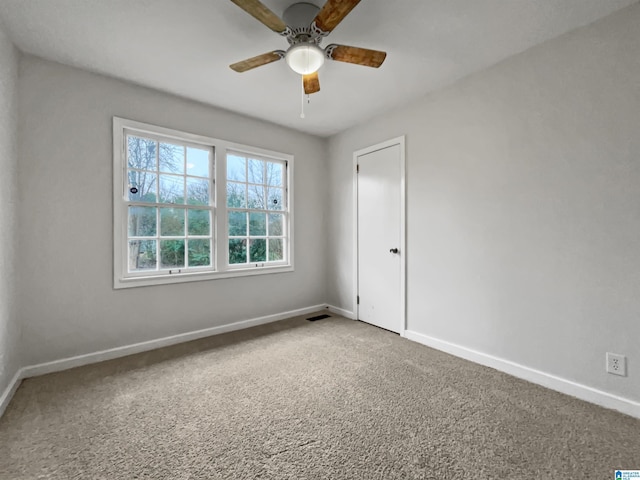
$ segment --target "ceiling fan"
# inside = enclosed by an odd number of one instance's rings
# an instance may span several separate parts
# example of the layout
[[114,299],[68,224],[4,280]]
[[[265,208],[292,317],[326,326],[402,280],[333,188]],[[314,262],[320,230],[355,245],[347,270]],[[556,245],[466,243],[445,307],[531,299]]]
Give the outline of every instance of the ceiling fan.
[[319,47],[322,41],[350,12],[361,0],[327,0],[322,9],[312,4],[303,2],[291,5],[284,13],[282,20],[259,0],[230,0],[272,30],[286,38],[290,45],[287,51],[276,50],[232,64],[230,68],[237,72],[242,72],[277,61],[284,58],[291,69],[302,75],[305,94],[317,93],[320,89],[318,70],[327,58],[333,60],[377,68],[383,63],[386,57],[386,52],[342,45],[332,44],[323,49]]

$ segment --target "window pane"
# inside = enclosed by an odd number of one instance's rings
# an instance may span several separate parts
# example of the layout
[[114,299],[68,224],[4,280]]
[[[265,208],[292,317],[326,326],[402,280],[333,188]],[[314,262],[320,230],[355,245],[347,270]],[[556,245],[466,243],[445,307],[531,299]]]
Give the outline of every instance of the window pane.
[[129,271],[153,270],[156,269],[156,240],[131,240],[129,243]]
[[209,158],[210,150],[190,147],[187,147],[187,175],[199,176],[204,177],[209,177]]
[[210,235],[211,230],[210,227],[210,215],[209,211],[205,210],[188,210],[188,235]]
[[227,206],[237,208],[246,208],[246,185],[232,182],[227,182]]
[[209,205],[209,181],[205,179],[189,178],[188,176],[187,181],[187,203],[191,205]]
[[262,262],[266,261],[266,239],[250,239],[250,262]]
[[153,171],[157,170],[156,161],[156,153],[157,143],[153,140],[132,136],[128,136],[127,139],[128,147],[127,151],[128,165],[131,168]]
[[283,181],[283,164],[281,163],[267,162],[266,166],[267,174],[267,184],[273,186],[278,186],[280,187],[284,186]]
[[136,171],[128,170],[128,177],[129,182],[128,187],[128,199],[131,201],[155,203],[157,201],[156,174],[142,171]]
[[283,190],[284,189],[280,188],[268,187],[268,199],[267,208],[270,210],[284,210],[283,197]]
[[227,157],[227,179],[230,180],[242,182],[246,182],[246,158],[230,154]]
[[[238,151],[220,149],[220,169],[225,173],[221,179],[216,178],[216,150],[213,144],[201,143],[193,135],[129,121],[121,121],[123,128],[115,137],[124,136],[124,143],[114,155],[115,172],[120,171],[121,181],[113,185],[117,210],[114,216],[121,224],[116,230],[126,229],[122,248],[115,248],[114,285],[122,287],[172,282],[169,273],[180,276],[189,274],[189,269],[196,273],[193,278],[208,278],[245,273],[245,269],[282,265],[289,260],[292,245],[287,235],[291,233],[287,187],[290,181],[286,155],[265,155],[248,147],[237,147]],[[221,251],[227,247],[229,261],[217,266]],[[191,280],[191,278],[181,278],[176,281]],[[220,239],[228,244],[220,246]],[[215,216],[222,212],[223,218]]]
[[248,183],[264,184],[264,167],[265,162],[261,161],[262,160],[249,159],[248,168]]
[[235,212],[231,211],[228,215],[228,226],[229,236],[247,236],[247,212]]
[[184,254],[185,240],[160,240],[160,250],[161,268],[180,268],[184,267]]
[[189,246],[188,259],[189,266],[209,266],[211,257],[210,252],[210,240],[206,239],[191,239],[187,242]]
[[184,236],[185,228],[185,210],[176,208],[160,208],[160,220],[161,224],[160,233],[161,236]]
[[261,185],[248,185],[248,208],[259,209],[265,209],[265,188]]
[[283,214],[269,214],[269,236],[279,236],[283,235]]
[[249,215],[249,220],[250,224],[249,229],[249,235],[254,236],[266,236],[266,214],[262,213],[257,213],[251,212]]
[[269,261],[278,261],[283,260],[284,256],[283,255],[283,239],[269,239]]
[[229,264],[240,264],[247,263],[247,250],[246,246],[247,240],[245,239],[229,239]]
[[142,207],[137,206],[133,207],[129,207],[129,220],[128,233],[129,237],[139,237],[156,236],[156,225],[157,221],[156,216],[157,209],[153,207]]
[[184,174],[185,160],[185,147],[181,146],[163,143],[159,143],[159,171],[164,172],[178,174]]
[[160,190],[159,195],[161,203],[184,203],[184,199],[185,195],[184,190],[184,177],[171,175],[160,175]]

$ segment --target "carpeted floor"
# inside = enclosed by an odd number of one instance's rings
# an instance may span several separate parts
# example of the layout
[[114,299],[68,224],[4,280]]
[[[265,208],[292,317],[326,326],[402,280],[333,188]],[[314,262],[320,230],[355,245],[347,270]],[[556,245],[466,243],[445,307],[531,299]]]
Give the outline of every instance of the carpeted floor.
[[395,479],[613,479],[614,468],[640,469],[640,421],[581,401],[428,348],[362,323],[335,317],[313,322],[297,318],[24,381],[0,422],[0,479],[9,479]]

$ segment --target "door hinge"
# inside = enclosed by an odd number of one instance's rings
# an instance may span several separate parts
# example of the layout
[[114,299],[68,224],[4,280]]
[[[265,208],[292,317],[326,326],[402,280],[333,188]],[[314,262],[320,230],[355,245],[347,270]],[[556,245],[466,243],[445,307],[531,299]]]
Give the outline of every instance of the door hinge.
[[359,164],[357,164],[356,167],[356,173],[359,173]]
[[357,303],[359,306],[360,300],[360,298],[358,294],[357,299]]

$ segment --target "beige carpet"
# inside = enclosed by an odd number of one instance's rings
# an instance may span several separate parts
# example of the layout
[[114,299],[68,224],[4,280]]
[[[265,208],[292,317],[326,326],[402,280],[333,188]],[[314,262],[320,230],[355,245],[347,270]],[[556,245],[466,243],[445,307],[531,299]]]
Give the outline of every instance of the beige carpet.
[[601,408],[430,349],[366,324],[335,317],[314,322],[298,318],[24,381],[0,422],[0,479],[15,479],[512,479],[612,479],[614,468],[640,469],[640,420]]

